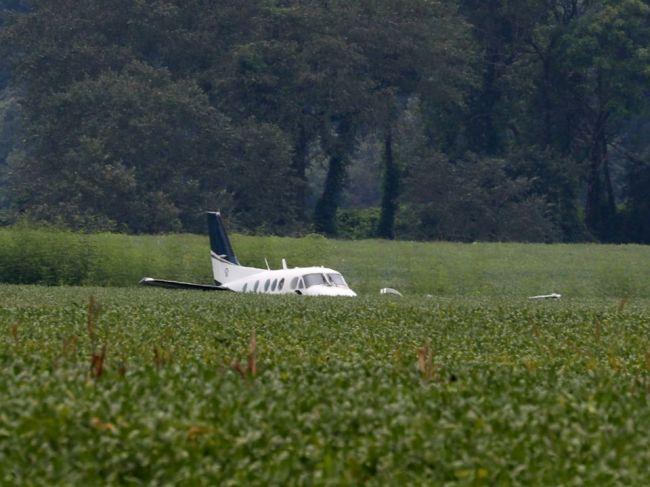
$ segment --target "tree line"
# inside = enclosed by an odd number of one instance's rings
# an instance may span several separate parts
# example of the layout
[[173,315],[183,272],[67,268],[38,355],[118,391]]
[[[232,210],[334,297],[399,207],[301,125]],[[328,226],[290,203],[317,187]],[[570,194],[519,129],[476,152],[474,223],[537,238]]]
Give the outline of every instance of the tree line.
[[[4,0],[0,24],[0,223],[10,224],[22,219],[45,221],[76,229],[136,232],[204,231],[203,210],[223,208],[240,231],[294,234],[310,230],[325,234],[470,241],[477,240],[650,242],[650,2],[644,0],[206,0]],[[365,208],[343,209],[369,172],[376,176],[377,196]]]

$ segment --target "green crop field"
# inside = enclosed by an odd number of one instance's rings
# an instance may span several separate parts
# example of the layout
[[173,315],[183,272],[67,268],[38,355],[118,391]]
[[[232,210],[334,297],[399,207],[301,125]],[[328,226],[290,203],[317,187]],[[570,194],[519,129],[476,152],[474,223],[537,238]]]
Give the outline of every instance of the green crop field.
[[[648,294],[648,248],[637,246],[538,246],[491,244],[340,242],[321,239],[232,238],[241,260],[259,265],[264,256],[305,265],[313,257],[344,272],[361,297],[352,299],[249,295],[92,286],[133,283],[142,274],[209,281],[204,236],[137,237],[80,235],[31,231],[1,232],[0,263],[41,282],[75,283],[86,286],[0,285],[0,485],[496,485],[645,485],[650,475],[650,301]],[[529,301],[526,295],[554,291],[564,294],[559,301]],[[406,292],[403,298],[378,296],[378,288],[386,284]],[[10,260],[19,253],[32,258],[33,263]]]
[[[406,294],[428,294],[436,296],[509,296],[517,299],[531,295],[557,292],[567,297],[650,298],[650,247],[638,245],[608,245],[586,244],[560,245],[497,243],[462,244],[441,242],[427,243],[409,242],[329,240],[315,235],[300,238],[258,237],[232,235],[232,243],[240,261],[245,265],[265,268],[265,257],[273,268],[280,268],[282,258],[286,258],[290,266],[323,265],[342,271],[353,289],[362,294],[376,294],[381,287],[394,287]],[[68,232],[16,228],[0,230],[0,282],[22,284],[119,286],[134,286],[145,276],[208,283],[212,280],[207,236],[189,235],[133,236],[114,234],[79,234]]]

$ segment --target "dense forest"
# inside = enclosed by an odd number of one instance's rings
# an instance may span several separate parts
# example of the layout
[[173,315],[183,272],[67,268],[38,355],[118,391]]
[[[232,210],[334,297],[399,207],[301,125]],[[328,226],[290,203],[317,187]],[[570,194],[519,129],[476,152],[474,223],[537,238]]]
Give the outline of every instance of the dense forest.
[[650,0],[157,0],[0,0],[0,226],[28,220],[90,231],[105,230],[145,233],[184,231],[204,232],[203,210],[223,209],[238,231],[280,234],[322,233],[329,236],[453,240],[650,242]]

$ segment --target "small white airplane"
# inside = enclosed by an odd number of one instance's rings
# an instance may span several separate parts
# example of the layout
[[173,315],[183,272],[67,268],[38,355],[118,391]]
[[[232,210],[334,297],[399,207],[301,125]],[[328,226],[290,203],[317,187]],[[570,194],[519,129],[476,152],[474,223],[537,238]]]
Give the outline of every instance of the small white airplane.
[[144,277],[140,282],[141,285],[178,289],[192,289],[216,291],[230,291],[248,293],[281,294],[294,294],[314,296],[356,296],[355,292],[349,288],[341,273],[330,268],[316,267],[288,268],[285,259],[282,259],[282,268],[276,270],[247,267],[241,265],[234,253],[219,212],[208,212],[207,217],[210,241],[212,269],[215,285],[198,284]]

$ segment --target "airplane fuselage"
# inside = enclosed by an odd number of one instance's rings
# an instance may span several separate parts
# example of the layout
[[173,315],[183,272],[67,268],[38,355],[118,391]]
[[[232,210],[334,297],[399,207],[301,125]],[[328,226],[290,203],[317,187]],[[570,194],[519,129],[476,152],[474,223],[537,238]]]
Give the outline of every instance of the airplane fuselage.
[[274,294],[290,294],[336,296],[356,296],[356,293],[349,288],[342,275],[338,271],[323,267],[301,267],[271,270],[267,270],[248,267],[252,272],[246,276],[221,284],[221,286],[236,292]]

